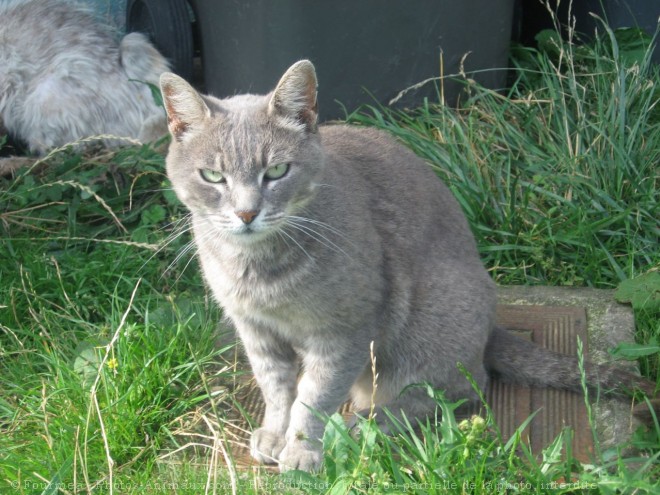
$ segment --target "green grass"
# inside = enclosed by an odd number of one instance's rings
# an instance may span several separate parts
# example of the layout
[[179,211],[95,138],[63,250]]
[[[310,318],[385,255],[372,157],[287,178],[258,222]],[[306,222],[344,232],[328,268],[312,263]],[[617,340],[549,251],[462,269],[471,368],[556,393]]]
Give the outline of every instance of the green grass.
[[460,201],[474,229],[485,261],[497,281],[504,283],[544,283],[614,287],[620,282],[658,265],[658,165],[660,161],[660,92],[657,67],[649,67],[646,59],[631,70],[595,51],[578,50],[565,43],[559,55],[519,49],[517,78],[507,96],[473,87],[471,101],[460,111],[431,103],[411,112],[395,112],[377,107],[351,116],[351,122],[386,128],[432,164]]
[[[277,475],[220,468],[222,453],[210,445],[226,445],[221,426],[208,429],[193,427],[205,418],[219,426],[234,402],[229,386],[243,370],[237,369],[232,348],[215,345],[219,316],[186,247],[185,212],[168,188],[161,151],[148,146],[91,154],[60,150],[11,179],[1,179],[0,188],[0,493],[37,494],[109,493],[134,494],[265,493],[657,493],[659,485],[660,427],[637,433],[630,444],[595,455],[593,464],[581,465],[570,454],[570,429],[548,445],[541,457],[534,457],[519,436],[503,442],[491,417],[458,423],[453,414],[454,405],[437,396],[442,417],[438,425],[426,425],[416,432],[402,423],[398,437],[387,438],[369,419],[359,423],[356,437],[335,417],[330,418],[324,439],[326,458],[322,473]],[[660,76],[645,54],[633,51],[629,33],[610,33],[596,43],[582,48],[545,39],[542,50],[518,50],[512,88],[506,96],[467,83],[470,99],[459,111],[431,103],[406,113],[373,106],[349,117],[353,123],[386,128],[428,161],[458,197],[472,225],[486,265],[498,283],[568,285],[613,288],[632,278],[636,312],[640,346],[626,349],[629,356],[641,356],[642,373],[657,380],[659,361],[653,346],[660,338],[660,317],[653,277],[658,275],[658,164],[660,160]]]

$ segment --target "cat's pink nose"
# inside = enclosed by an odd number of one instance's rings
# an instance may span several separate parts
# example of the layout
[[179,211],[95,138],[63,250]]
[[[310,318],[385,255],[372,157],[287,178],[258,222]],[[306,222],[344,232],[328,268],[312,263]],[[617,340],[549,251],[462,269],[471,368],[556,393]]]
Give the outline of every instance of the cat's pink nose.
[[235,214],[242,220],[244,224],[250,224],[259,213],[259,211],[257,210],[248,210],[246,211],[236,211]]

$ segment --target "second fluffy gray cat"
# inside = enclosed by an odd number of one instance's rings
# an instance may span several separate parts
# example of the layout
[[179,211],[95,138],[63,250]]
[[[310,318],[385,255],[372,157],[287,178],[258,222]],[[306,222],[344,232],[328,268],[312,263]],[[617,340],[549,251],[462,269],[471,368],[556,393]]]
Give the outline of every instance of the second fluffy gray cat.
[[[475,242],[463,213],[450,192],[422,160],[378,130],[341,125],[317,127],[315,67],[308,61],[299,61],[288,70],[272,93],[264,96],[244,95],[222,100],[200,95],[178,76],[163,74],[161,83],[172,139],[166,167],[176,193],[191,211],[195,241],[206,281],[240,336],[266,403],[265,423],[251,437],[252,456],[263,462],[278,462],[281,469],[316,469],[322,461],[320,442],[324,425],[310,409],[332,414],[349,397],[358,410],[368,410],[373,397],[376,405],[413,420],[434,413],[435,403],[420,389],[406,386],[425,381],[444,391],[449,399],[476,398],[473,388],[456,366],[460,361],[483,390],[491,373],[530,384],[580,390],[576,359],[547,352],[494,326],[496,289],[479,259]],[[588,366],[588,380],[609,389],[624,386],[652,387],[632,375],[614,373],[609,367]],[[369,343],[373,342],[378,378],[374,394]]]
[[0,133],[7,132],[26,142],[32,152],[44,154],[53,149],[94,135],[105,135],[104,144],[114,146],[125,143],[121,138],[136,138],[146,142],[154,140],[166,133],[164,113],[155,101],[147,84],[157,84],[160,74],[169,70],[169,64],[142,33],[129,33],[119,41],[110,27],[97,21],[87,3],[68,0],[0,0]]

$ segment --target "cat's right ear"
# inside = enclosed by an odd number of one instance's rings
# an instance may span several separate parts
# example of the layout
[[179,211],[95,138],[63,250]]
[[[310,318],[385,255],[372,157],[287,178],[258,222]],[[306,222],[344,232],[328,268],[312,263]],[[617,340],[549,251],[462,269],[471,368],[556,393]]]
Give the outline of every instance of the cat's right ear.
[[180,142],[188,135],[201,127],[206,120],[210,117],[210,110],[198,92],[188,83],[182,78],[172,73],[166,72],[160,76],[160,86],[164,104],[167,115],[168,127],[174,139]]

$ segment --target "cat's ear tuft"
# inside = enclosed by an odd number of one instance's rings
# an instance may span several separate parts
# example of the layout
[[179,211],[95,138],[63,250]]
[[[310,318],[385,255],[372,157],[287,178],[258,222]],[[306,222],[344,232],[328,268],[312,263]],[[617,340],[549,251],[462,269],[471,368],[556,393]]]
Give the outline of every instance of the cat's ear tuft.
[[302,125],[310,132],[316,132],[318,115],[317,98],[317,80],[314,65],[308,60],[301,60],[290,67],[280,80],[271,97],[269,105],[269,113],[283,118],[287,121],[298,125]]
[[164,104],[167,115],[168,127],[174,139],[180,142],[184,137],[202,126],[204,122],[210,115],[210,110],[198,92],[188,83],[183,78],[168,72],[164,72],[160,78],[160,86]]

